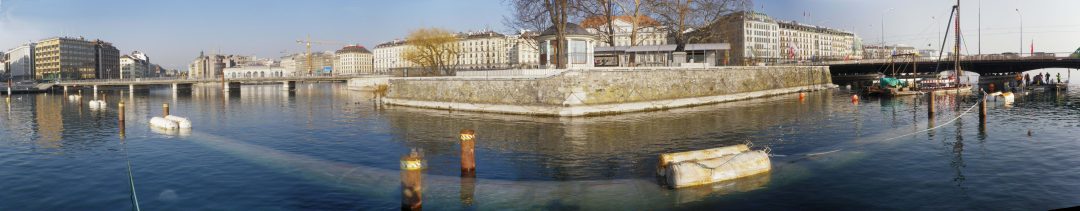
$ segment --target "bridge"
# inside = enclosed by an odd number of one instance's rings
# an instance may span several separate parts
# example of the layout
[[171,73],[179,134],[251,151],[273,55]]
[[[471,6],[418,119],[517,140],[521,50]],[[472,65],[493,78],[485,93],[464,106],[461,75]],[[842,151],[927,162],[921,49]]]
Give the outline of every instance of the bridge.
[[222,84],[225,91],[238,89],[242,83],[281,83],[286,90],[294,90],[296,82],[340,82],[355,78],[370,77],[379,77],[377,76],[300,76],[298,77],[250,77],[228,78],[202,78],[198,79],[165,77],[161,78],[110,79],[65,80],[49,83],[27,84],[22,88],[18,88],[21,86],[13,86],[11,91],[18,92],[33,92],[46,91],[54,87],[62,87],[65,92],[70,87],[92,87],[95,93],[100,86],[126,86],[133,91],[137,86],[170,85],[175,90],[190,89],[193,84]]
[[[961,61],[961,66],[964,71],[979,73],[981,75],[997,75],[1010,74],[1033,70],[1048,68],[1067,68],[1080,69],[1080,58],[1070,57],[1036,56],[1007,58],[1000,55],[986,55],[982,56],[965,56]],[[910,58],[897,57],[891,61],[887,59],[863,60],[831,62],[824,64],[830,67],[832,75],[850,75],[884,73],[890,73],[894,67],[897,72],[911,73],[916,66],[918,73],[934,72],[940,65],[940,70],[952,70],[954,65],[954,59],[916,61],[914,66]]]

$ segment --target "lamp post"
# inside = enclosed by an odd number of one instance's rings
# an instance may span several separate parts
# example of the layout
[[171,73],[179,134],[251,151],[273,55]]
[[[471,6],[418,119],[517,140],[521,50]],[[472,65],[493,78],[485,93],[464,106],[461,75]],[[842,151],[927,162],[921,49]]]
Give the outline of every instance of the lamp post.
[[1021,11],[1017,8],[1015,10],[1019,17],[1020,25],[1020,47],[1018,53],[1018,55],[1022,57],[1023,51],[1023,17]]
[[893,11],[895,9],[893,8],[889,8],[889,9],[882,13],[881,20],[881,32],[882,30],[881,36],[881,40],[883,48],[886,44],[885,37],[885,29],[884,18],[888,13]]

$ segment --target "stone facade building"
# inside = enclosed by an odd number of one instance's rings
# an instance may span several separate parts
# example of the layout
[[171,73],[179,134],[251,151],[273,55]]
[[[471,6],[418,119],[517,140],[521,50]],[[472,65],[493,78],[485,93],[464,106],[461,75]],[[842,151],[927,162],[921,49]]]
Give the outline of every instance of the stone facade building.
[[511,35],[507,36],[509,44],[509,62],[511,68],[530,69],[538,68],[540,59],[539,48],[535,39],[532,38],[537,35],[535,32],[523,31],[516,35]]
[[779,32],[781,55],[784,60],[805,61],[829,61],[857,59],[862,57],[857,39],[853,33],[839,30],[803,24],[795,22],[777,22],[780,28]]
[[853,33],[841,30],[790,22],[777,21],[764,14],[755,12],[739,12],[722,17],[721,20],[708,27],[712,37],[705,41],[713,42],[730,43],[732,52],[727,63],[738,65],[787,63],[809,60],[818,61],[856,59],[862,56],[860,39]]
[[148,56],[138,51],[135,51],[130,54],[121,56],[119,61],[121,70],[120,78],[137,78],[154,77],[158,76],[158,73],[154,71],[155,67],[150,61]]
[[296,76],[305,76],[314,75],[329,74],[334,71],[334,63],[335,57],[333,52],[312,52],[311,58],[312,64],[308,66],[308,56],[304,53],[289,55],[282,58],[282,66],[290,72],[295,73],[292,75],[286,75],[287,77]]
[[[605,17],[597,16],[587,18],[581,22],[581,26],[592,33],[597,35],[600,46],[637,46],[664,45],[668,44],[667,32],[661,28],[659,22],[647,16],[638,16],[636,38],[632,41],[631,36],[635,27],[633,23],[634,19],[630,16],[616,16],[610,22],[605,20]],[[614,33],[607,33],[608,24],[613,26]],[[614,36],[614,45],[611,45],[607,36]]]
[[374,56],[372,52],[362,46],[356,45],[351,46],[347,46],[335,52],[334,57],[334,75],[369,75],[375,73],[373,63]]
[[194,79],[219,78],[223,76],[225,68],[237,67],[254,60],[252,57],[235,55],[217,55],[219,54],[206,55],[202,51],[200,54],[188,67],[188,77]]
[[381,74],[390,73],[392,69],[410,68],[414,66],[414,65],[403,58],[403,54],[406,48],[408,47],[403,40],[395,40],[377,45],[374,49],[374,59],[373,64],[375,72]]
[[462,70],[480,70],[503,69],[509,69],[511,66],[509,54],[511,49],[511,42],[507,36],[490,31],[476,33],[462,34],[459,35],[460,39],[458,42],[459,52],[456,64],[457,69]]
[[[888,46],[874,45],[868,45],[863,47],[863,59],[885,59],[889,58],[893,55],[920,53],[917,49],[911,46],[897,45]],[[935,57],[938,55],[932,55]]]

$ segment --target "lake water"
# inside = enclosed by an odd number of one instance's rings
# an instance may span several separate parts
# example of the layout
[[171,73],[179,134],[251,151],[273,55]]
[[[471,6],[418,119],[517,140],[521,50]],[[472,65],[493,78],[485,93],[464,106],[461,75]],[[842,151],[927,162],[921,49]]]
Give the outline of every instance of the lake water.
[[[927,117],[925,98],[913,97],[890,99],[865,98],[858,104],[851,103],[849,90],[841,89],[810,93],[802,102],[793,94],[737,102],[652,112],[585,118],[532,117],[376,106],[368,93],[347,90],[343,84],[300,84],[296,92],[282,92],[280,85],[244,85],[238,93],[223,94],[218,88],[197,86],[190,92],[175,93],[164,87],[121,94],[118,90],[104,90],[102,95],[110,104],[106,111],[89,110],[90,90],[84,90],[81,104],[58,92],[15,96],[0,111],[0,210],[125,210],[133,207],[126,162],[131,162],[133,184],[142,210],[370,210],[399,209],[399,158],[411,149],[422,149],[429,167],[424,172],[424,208],[439,210],[564,209],[611,210],[714,209],[771,210],[781,209],[910,210],[1039,210],[1080,205],[1080,94],[1078,86],[1065,93],[1034,93],[1017,97],[1013,104],[990,100],[988,119],[980,121],[973,97],[940,96],[935,119]],[[703,149],[749,142],[757,148],[771,147],[773,171],[769,174],[701,187],[672,190],[658,186],[653,175],[659,153]],[[477,180],[459,180],[458,130],[476,129]],[[152,130],[146,122],[161,113],[161,104],[170,103],[171,113],[193,120],[194,129],[177,133]],[[125,136],[120,136],[116,103],[122,98],[127,105]]]

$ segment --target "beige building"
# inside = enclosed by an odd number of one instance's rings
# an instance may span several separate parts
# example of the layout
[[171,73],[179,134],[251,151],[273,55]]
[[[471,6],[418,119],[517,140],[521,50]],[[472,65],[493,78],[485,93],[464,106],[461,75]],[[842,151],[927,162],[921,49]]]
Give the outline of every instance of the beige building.
[[737,65],[785,63],[809,60],[818,61],[856,59],[862,55],[860,39],[853,33],[840,30],[791,22],[784,22],[775,20],[762,13],[752,12],[741,12],[727,15],[710,27],[712,37],[704,41],[710,42],[731,43],[731,54],[727,63]]
[[219,55],[215,54],[209,55],[205,55],[202,51],[200,54],[189,66],[188,71],[188,77],[194,79],[219,78],[223,76],[223,72],[225,68],[239,67],[254,60],[254,58],[249,56],[229,55]]
[[795,61],[832,61],[854,59],[863,57],[858,51],[856,39],[853,33],[834,29],[802,24],[795,22],[778,22],[780,27],[779,33],[781,53],[782,60]]
[[[459,39],[457,44],[459,48],[458,56],[453,65],[457,70],[482,70],[524,68],[538,68],[540,61],[540,52],[532,32],[525,32],[521,34],[509,36],[490,31],[458,34]],[[378,45],[374,50],[374,70],[378,73],[387,73],[395,69],[402,69],[414,67],[411,63],[402,58],[402,54],[409,46],[404,41],[396,40]]]
[[99,40],[87,40],[83,38],[55,37],[37,42],[33,50],[34,56],[35,79],[42,80],[69,79],[119,78],[119,50],[110,43]]
[[[892,55],[909,54],[914,54],[919,53],[919,50],[911,46],[897,45],[886,46],[876,45],[868,45],[863,47],[863,59],[886,59],[892,57]],[[934,56],[936,59],[936,53]]]
[[537,35],[533,32],[524,31],[516,35],[507,36],[510,47],[509,54],[509,63],[512,68],[527,69],[532,69],[539,68],[540,55],[539,50],[539,46],[537,46],[537,40],[531,38]]
[[[639,16],[637,22],[637,37],[632,41],[631,36],[635,27],[633,23],[634,19],[630,16],[618,16],[613,18],[610,22],[606,21],[604,17],[598,16],[587,18],[581,22],[581,27],[598,36],[599,46],[612,46],[609,42],[608,35],[614,38],[614,46],[637,46],[664,45],[668,44],[666,31],[661,28],[659,22],[647,16]],[[614,33],[607,33],[608,24],[612,24]]]
[[356,45],[351,46],[347,46],[335,52],[334,57],[334,75],[366,75],[375,74],[373,63],[374,56],[372,52],[362,46]]
[[381,74],[390,73],[392,69],[410,68],[414,65],[405,60],[402,55],[407,47],[408,47],[403,40],[395,40],[377,45],[374,49],[374,59],[373,64],[375,72]]
[[509,55],[511,48],[511,42],[507,36],[491,31],[464,34],[460,34],[458,43],[460,50],[456,64],[457,69],[464,70],[479,70],[502,69],[509,69],[511,65]]
[[309,59],[306,53],[293,54],[282,58],[282,66],[287,69],[287,72],[291,72],[295,74],[291,75],[286,75],[286,77],[297,76],[304,76],[330,74],[334,69],[334,61],[335,57],[333,52],[312,52],[311,59],[311,65],[307,64]]

